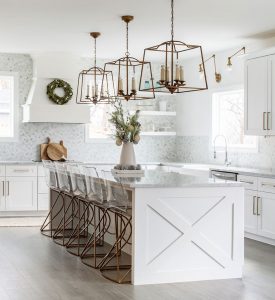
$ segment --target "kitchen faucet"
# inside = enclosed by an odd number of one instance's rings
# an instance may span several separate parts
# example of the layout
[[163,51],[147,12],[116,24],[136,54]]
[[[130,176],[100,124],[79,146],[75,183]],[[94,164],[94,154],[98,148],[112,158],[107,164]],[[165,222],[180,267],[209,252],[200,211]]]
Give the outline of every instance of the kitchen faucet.
[[222,137],[224,139],[225,145],[225,160],[224,164],[227,166],[229,166],[231,164],[228,160],[228,146],[226,137],[223,135],[216,135],[213,141],[214,147],[214,159],[216,159],[216,140],[217,138]]

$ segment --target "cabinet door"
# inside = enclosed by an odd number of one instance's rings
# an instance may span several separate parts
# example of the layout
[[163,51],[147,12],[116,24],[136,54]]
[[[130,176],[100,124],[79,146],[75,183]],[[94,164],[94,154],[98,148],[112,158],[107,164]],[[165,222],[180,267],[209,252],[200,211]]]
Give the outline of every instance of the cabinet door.
[[6,177],[6,211],[30,211],[37,210],[37,177]]
[[269,134],[271,135],[275,135],[275,55],[270,55],[268,59],[268,64],[269,70],[268,75],[269,73],[269,86],[268,93],[269,91],[268,100],[268,116],[267,114],[268,120],[267,118],[268,124]]
[[5,209],[5,177],[0,177],[0,211],[6,210]]
[[246,61],[245,76],[245,134],[256,135],[268,135],[267,126],[267,114],[268,110],[267,106],[268,100],[268,57],[261,57]]
[[262,192],[258,194],[258,233],[259,235],[264,236],[268,238],[275,239],[275,194]]
[[245,214],[244,218],[245,226],[245,231],[251,233],[257,234],[258,222],[258,218],[256,208],[257,210],[256,204],[257,206],[257,192],[249,191],[251,190],[246,190],[245,193]]

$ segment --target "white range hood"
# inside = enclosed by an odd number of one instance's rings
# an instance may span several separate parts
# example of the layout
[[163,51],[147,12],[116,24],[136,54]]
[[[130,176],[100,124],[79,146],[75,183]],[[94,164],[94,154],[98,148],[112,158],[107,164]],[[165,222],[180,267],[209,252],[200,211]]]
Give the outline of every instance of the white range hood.
[[[69,54],[58,54],[54,54],[32,55],[33,63],[33,82],[26,102],[23,106],[23,122],[42,122],[65,123],[90,123],[90,106],[77,104],[75,100],[76,94],[78,74],[83,67],[80,58]],[[73,89],[73,97],[67,104],[61,105],[57,105],[49,99],[46,93],[46,88],[49,83],[55,79],[61,79],[69,83]]]

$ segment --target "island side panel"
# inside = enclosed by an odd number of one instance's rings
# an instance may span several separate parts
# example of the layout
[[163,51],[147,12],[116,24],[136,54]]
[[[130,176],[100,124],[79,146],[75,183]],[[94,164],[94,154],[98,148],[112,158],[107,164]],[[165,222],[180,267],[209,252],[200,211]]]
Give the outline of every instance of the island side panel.
[[230,278],[241,278],[244,259],[244,189],[240,187],[226,187],[160,188],[135,188],[133,200],[133,235],[132,258],[133,264],[132,283],[136,285],[145,284],[167,283]]

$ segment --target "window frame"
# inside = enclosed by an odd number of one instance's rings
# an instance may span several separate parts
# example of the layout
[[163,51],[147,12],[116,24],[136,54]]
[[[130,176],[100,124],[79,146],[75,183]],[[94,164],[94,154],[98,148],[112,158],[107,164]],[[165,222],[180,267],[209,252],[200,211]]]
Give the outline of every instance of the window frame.
[[[211,99],[211,131],[209,144],[209,148],[212,152],[214,150],[214,146],[213,142],[214,138],[213,133],[213,100],[214,94],[230,92],[240,90],[244,90],[244,85],[233,85],[233,86],[217,88],[218,89],[213,89],[210,91]],[[247,146],[248,145],[233,146],[229,144],[227,145],[228,147],[228,152],[235,153],[258,153],[259,151],[259,139],[257,136],[253,136],[255,137],[255,146],[251,147]],[[221,146],[217,145],[216,147],[216,151],[219,152],[223,152],[225,147],[226,146]]]
[[0,71],[0,76],[14,77],[13,78],[13,126],[13,136],[11,137],[4,137],[0,136],[0,143],[3,142],[18,142],[19,138],[19,76],[18,72],[2,71]]

